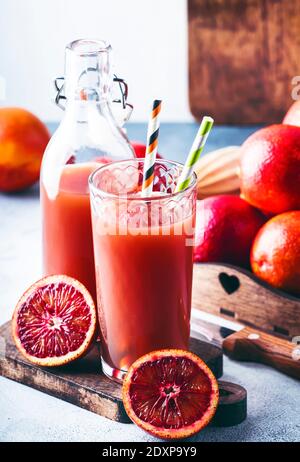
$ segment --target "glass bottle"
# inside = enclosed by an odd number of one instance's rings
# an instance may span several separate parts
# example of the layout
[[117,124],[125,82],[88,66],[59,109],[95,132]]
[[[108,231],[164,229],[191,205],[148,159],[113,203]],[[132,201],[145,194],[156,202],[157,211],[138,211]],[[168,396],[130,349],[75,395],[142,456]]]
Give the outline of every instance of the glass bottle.
[[48,145],[43,158],[40,183],[43,237],[43,271],[45,275],[56,274],[65,274],[76,278],[85,285],[96,301],[95,273],[88,183],[88,176],[103,163],[113,160],[127,159],[135,157],[134,152],[125,134],[116,121],[112,111],[112,88],[113,80],[110,63],[111,47],[103,41],[85,40],[78,40],[66,46],[65,57],[64,100],[66,100],[64,117]]

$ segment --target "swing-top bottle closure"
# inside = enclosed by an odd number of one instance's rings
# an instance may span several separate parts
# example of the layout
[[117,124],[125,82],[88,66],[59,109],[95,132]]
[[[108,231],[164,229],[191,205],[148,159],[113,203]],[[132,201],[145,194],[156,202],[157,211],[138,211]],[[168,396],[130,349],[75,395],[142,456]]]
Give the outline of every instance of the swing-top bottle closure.
[[[111,47],[105,41],[83,39],[72,42],[65,49],[65,67],[64,78],[55,79],[57,93],[55,102],[66,111],[64,116],[47,147],[43,159],[41,175],[41,181],[49,199],[55,199],[59,192],[60,178],[67,164],[77,164],[91,162],[102,157],[109,157],[116,160],[130,158],[135,156],[133,149],[122,127],[131,114],[132,106],[127,103],[127,95],[128,91],[126,83],[112,74],[111,69]],[[115,85],[117,85],[119,92],[115,98]]]
[[[55,102],[61,109],[65,110],[65,106],[68,100],[97,101],[108,100],[108,101],[122,106],[124,123],[130,118],[133,108],[131,104],[127,102],[128,92],[128,87],[125,81],[115,75],[111,74],[110,58],[111,46],[104,41],[100,40],[95,40],[81,39],[72,42],[66,47],[65,72],[65,76],[56,78],[54,82],[56,93]],[[112,85],[113,83],[119,86],[120,97],[112,99]]]

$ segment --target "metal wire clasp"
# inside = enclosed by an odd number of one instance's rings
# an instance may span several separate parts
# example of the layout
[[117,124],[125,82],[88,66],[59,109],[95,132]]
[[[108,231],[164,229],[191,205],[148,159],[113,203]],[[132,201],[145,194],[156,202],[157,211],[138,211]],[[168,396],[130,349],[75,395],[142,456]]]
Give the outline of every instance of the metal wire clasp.
[[55,103],[60,109],[65,110],[65,106],[59,101],[64,100],[66,100],[66,97],[63,92],[64,88],[64,77],[56,77],[54,81],[55,91],[56,89]]
[[[128,120],[130,116],[134,106],[127,102],[128,92],[128,86],[124,79],[117,77],[114,73],[113,82],[118,84],[120,92],[120,98],[113,99],[113,103],[117,103],[122,104],[122,108],[127,110],[128,114],[125,119]],[[56,89],[55,103],[60,109],[65,110],[65,105],[61,101],[66,101],[66,97],[64,93],[64,89],[65,79],[64,77],[57,77],[54,81],[55,91]]]

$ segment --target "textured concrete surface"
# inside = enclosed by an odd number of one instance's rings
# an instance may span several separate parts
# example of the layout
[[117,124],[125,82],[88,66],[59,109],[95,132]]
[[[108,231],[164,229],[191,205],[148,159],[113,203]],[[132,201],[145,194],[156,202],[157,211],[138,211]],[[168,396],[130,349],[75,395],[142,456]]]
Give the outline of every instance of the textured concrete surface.
[[[156,441],[145,433],[132,424],[118,424],[42,393],[0,377],[0,441],[103,441],[107,442],[120,441]],[[236,363],[225,358],[223,379],[239,383],[248,389],[248,419],[241,425],[229,428],[207,428],[191,441],[300,441],[300,388],[298,382],[266,367],[249,363]],[[24,193],[0,196],[0,323],[7,321],[11,316],[15,304],[22,292],[35,280],[40,277],[41,247],[39,206],[37,186]],[[160,150],[166,157],[183,161],[192,141],[197,128],[194,124],[165,124],[161,127]],[[216,127],[213,131],[208,142],[207,150],[231,144],[240,144],[255,128]],[[129,125],[128,131],[131,139],[145,140],[145,126],[137,124]]]

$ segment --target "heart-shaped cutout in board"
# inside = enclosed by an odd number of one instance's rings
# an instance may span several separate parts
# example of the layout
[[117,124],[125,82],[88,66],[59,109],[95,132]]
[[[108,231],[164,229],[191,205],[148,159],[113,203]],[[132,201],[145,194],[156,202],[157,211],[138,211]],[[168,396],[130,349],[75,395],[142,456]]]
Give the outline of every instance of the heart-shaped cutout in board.
[[233,275],[229,275],[225,272],[221,272],[218,277],[221,285],[227,294],[231,294],[235,292],[239,289],[240,285],[239,279],[235,276]]

